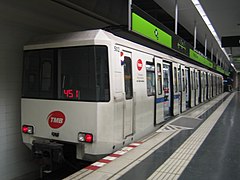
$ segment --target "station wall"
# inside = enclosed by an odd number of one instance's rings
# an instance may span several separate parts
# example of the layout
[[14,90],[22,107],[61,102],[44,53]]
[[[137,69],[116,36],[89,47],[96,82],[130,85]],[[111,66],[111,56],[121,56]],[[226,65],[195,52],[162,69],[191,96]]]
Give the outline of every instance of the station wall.
[[[26,0],[0,0],[0,7],[1,14],[0,19],[0,180],[19,179],[35,179],[39,177],[39,168],[35,162],[32,161],[31,152],[22,142],[21,131],[21,86],[23,50],[23,46],[33,37],[44,35],[77,31],[85,29],[93,29],[105,27],[110,25],[96,18],[88,16],[88,14],[77,11],[54,1],[48,1],[36,0],[32,1]],[[98,7],[93,4],[92,2],[91,7],[87,5],[88,11],[92,11]],[[119,14],[120,20],[122,19],[122,9],[117,6]],[[108,10],[112,12],[110,4]],[[105,12],[107,15],[111,13]]]
[[21,86],[22,67],[23,51],[23,46],[34,33],[28,29],[24,29],[22,25],[16,24],[9,22],[0,19],[0,179],[11,179],[20,178],[24,175],[28,175],[29,179],[31,177],[37,176],[38,168],[32,160],[30,151],[25,146],[22,142],[21,136],[20,119],[20,108]]

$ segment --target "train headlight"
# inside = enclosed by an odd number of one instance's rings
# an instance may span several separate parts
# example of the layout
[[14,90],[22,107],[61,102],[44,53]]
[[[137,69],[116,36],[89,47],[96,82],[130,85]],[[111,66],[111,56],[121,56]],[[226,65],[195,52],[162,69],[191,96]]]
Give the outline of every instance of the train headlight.
[[22,128],[22,132],[26,134],[33,134],[34,133],[34,129],[33,126],[27,125],[23,125]]
[[93,141],[93,135],[90,133],[86,133],[80,132],[78,135],[78,141],[83,142],[92,143]]

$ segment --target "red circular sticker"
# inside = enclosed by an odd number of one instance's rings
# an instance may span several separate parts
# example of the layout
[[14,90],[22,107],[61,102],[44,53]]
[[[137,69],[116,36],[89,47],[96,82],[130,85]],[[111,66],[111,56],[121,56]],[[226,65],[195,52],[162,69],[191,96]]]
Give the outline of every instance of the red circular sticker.
[[141,59],[138,59],[137,64],[137,68],[140,72],[141,68],[142,70],[143,64]]
[[50,113],[47,118],[48,119],[48,123],[51,128],[56,129],[61,127],[65,122],[65,115],[60,111],[54,111]]

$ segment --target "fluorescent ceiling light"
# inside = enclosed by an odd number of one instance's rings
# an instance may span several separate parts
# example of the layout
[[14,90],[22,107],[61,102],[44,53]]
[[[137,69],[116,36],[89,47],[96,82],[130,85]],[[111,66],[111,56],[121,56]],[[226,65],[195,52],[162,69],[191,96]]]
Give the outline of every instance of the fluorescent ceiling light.
[[224,48],[221,47],[221,43],[220,39],[217,34],[211,23],[202,7],[199,1],[197,0],[192,0],[192,2],[195,6],[202,18],[212,34],[213,34],[214,37],[218,43],[219,46],[222,50],[226,56],[229,61],[230,61],[230,59],[226,52]]

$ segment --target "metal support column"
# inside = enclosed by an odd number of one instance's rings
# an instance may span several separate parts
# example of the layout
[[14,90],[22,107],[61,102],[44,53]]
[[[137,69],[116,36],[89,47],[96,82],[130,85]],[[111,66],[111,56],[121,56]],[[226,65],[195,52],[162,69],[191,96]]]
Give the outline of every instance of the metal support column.
[[178,32],[178,0],[175,0],[175,33],[177,36]]
[[195,20],[194,25],[194,50],[196,50],[197,42],[197,24]]
[[132,0],[129,0],[128,3],[128,30],[131,31],[132,27]]
[[205,48],[204,55],[207,56],[207,36],[205,36]]
[[213,62],[213,47],[212,45],[211,52],[211,59]]

